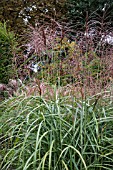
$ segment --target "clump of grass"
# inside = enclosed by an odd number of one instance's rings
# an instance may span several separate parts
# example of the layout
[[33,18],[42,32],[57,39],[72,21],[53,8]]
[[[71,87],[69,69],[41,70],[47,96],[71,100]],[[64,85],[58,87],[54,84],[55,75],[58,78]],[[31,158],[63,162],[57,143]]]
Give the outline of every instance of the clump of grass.
[[22,170],[37,169],[49,170],[53,169],[57,170],[61,169],[72,170],[74,169],[79,170],[88,170],[95,169],[104,170],[102,169],[111,170],[113,167],[113,140],[112,136],[113,130],[112,123],[113,125],[113,116],[112,97],[109,91],[103,94],[98,94],[89,98],[85,100],[77,100],[76,98],[68,96],[66,97],[61,97],[56,94],[53,100],[45,99],[40,96],[26,96],[22,95],[15,97],[6,100],[0,104],[0,116],[1,114],[0,123],[1,126],[0,131],[1,134],[0,139],[1,162],[0,169],[3,170],[15,169]]
[[[61,86],[73,85],[73,86],[81,89],[85,89],[88,93],[88,95],[94,95],[102,90],[106,90],[112,82],[113,78],[113,71],[111,61],[113,57],[113,45],[108,44],[108,37],[113,37],[112,24],[107,21],[108,11],[105,11],[100,14],[94,13],[89,17],[87,13],[85,25],[80,29],[80,24],[77,29],[72,29],[71,25],[64,23],[59,23],[53,19],[52,20],[49,16],[50,22],[48,23],[45,22],[42,26],[39,22],[36,27],[29,26],[30,30],[28,34],[28,43],[31,49],[31,51],[26,55],[24,59],[18,68],[20,72],[20,78],[24,77],[24,81],[28,77],[32,78],[35,77],[46,82],[58,85],[59,81]],[[36,73],[34,73],[30,70],[32,63],[33,63],[38,65],[38,69]]]

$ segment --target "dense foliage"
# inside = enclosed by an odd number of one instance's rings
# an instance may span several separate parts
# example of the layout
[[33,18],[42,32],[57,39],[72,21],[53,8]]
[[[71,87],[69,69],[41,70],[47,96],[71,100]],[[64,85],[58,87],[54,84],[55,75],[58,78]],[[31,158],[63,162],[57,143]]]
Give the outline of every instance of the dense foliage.
[[79,23],[79,29],[85,22],[85,18],[88,13],[89,17],[93,13],[102,14],[102,10],[107,10],[109,14],[110,18],[106,19],[111,22],[113,14],[112,10],[113,4],[112,0],[108,0],[106,3],[106,0],[85,0],[81,1],[77,0],[59,0],[61,1],[53,0],[55,1],[50,0],[46,1],[47,0],[42,0],[38,1],[34,0],[25,0],[27,1],[19,0],[13,0],[7,1],[1,0],[0,3],[0,20],[3,21],[8,21],[8,25],[17,33],[19,34],[26,29],[26,25],[25,24],[29,22],[29,23],[33,24],[33,25],[37,23],[37,21],[43,24],[44,22],[48,20],[48,17],[55,18],[53,19],[65,21],[69,24],[74,26],[73,28],[77,27]]
[[31,1],[32,0],[13,0],[7,1],[1,0],[0,3],[0,19],[3,23],[4,19],[6,21],[8,21],[8,25],[15,33],[20,35],[21,34],[25,31],[26,27],[26,20],[32,24],[34,25],[37,21],[42,23],[46,20],[49,18],[47,16],[57,19],[61,18],[61,17],[65,12],[64,3],[65,5],[65,0],[56,1],[48,0],[49,1],[43,0],[44,1],[40,0],[39,1],[35,0]]
[[[1,104],[0,115],[1,115],[0,122],[1,129],[0,130],[1,135],[0,144],[1,155],[0,159],[1,163],[0,168],[2,170],[16,169],[21,170],[28,170],[32,169],[45,170],[54,170],[52,169],[61,170],[75,170],[73,169],[80,170],[109,170],[113,169],[113,140],[112,136],[113,130],[113,110],[112,101],[108,99],[110,99],[110,92],[108,91],[104,94],[99,94],[88,99],[84,101],[75,99],[71,97],[62,97],[54,93],[54,100],[46,100],[42,97],[36,96],[31,96],[27,97],[23,95],[17,96],[19,97],[9,99]],[[109,98],[104,96],[109,96]]]
[[9,78],[12,78],[13,73],[14,75],[13,68],[13,59],[14,53],[13,53],[15,50],[16,42],[14,34],[6,29],[6,23],[2,24],[4,23],[0,23],[0,82],[4,83],[8,83]]
[[85,24],[87,16],[89,16],[91,20],[91,18],[95,15],[99,16],[98,15],[102,16],[103,14],[103,12],[105,12],[104,15],[109,14],[109,18],[108,16],[106,22],[109,21],[109,22],[113,22],[112,15],[113,17],[113,12],[112,10],[113,6],[113,2],[112,0],[108,0],[106,3],[106,0],[82,0],[84,1],[75,0],[77,1],[73,0],[67,0],[68,13],[66,15],[68,19],[68,21],[72,26],[73,24],[73,28],[79,27],[77,28],[80,29],[81,29],[81,25],[83,27],[84,23]]
[[[3,21],[0,25],[0,170],[7,170],[69,170],[112,170],[113,168],[113,113],[113,31],[113,16],[112,8],[113,4],[111,0],[85,0],[81,1],[77,0],[38,0],[0,0],[0,20]],[[19,35],[18,42],[14,35]],[[7,29],[5,21],[7,21]]]

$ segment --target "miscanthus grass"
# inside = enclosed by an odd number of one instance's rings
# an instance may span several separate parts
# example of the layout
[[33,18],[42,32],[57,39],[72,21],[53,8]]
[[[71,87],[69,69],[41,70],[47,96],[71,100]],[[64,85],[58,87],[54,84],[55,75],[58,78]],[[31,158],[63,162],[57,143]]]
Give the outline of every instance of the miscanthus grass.
[[55,96],[55,100],[47,100],[42,97],[38,96],[25,96],[21,95],[17,97],[13,97],[5,101],[0,104],[0,156],[0,169],[3,170],[105,170],[113,170],[113,108],[112,97],[108,91],[105,95],[99,94],[91,97],[84,100],[77,100],[74,98],[68,97],[63,97]]

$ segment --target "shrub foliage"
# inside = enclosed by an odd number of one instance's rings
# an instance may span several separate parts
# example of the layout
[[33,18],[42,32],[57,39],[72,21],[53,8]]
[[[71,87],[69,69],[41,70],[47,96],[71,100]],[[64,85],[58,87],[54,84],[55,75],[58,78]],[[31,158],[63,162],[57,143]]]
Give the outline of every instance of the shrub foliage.
[[16,44],[16,40],[15,39],[14,34],[6,29],[6,23],[2,24],[4,23],[0,23],[0,82],[4,83],[8,83],[9,78],[11,78],[14,73],[13,70],[13,53],[15,49]]

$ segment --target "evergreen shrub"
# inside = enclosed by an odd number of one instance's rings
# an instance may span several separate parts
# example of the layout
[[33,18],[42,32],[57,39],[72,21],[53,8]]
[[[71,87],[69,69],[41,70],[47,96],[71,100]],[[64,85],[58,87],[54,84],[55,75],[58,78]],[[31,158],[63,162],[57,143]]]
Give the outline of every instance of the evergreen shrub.
[[6,85],[11,77],[12,79],[13,73],[14,75],[13,64],[13,57],[16,45],[17,44],[16,41],[14,34],[14,33],[8,30],[7,31],[6,24],[7,23],[0,23],[0,83],[6,83]]

